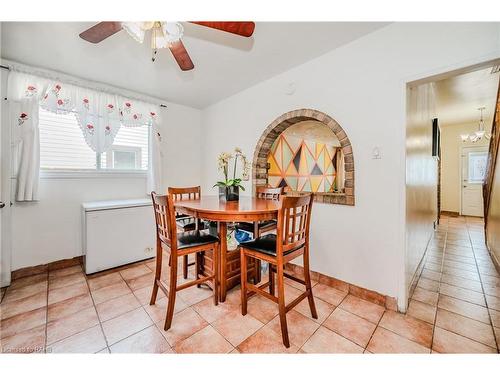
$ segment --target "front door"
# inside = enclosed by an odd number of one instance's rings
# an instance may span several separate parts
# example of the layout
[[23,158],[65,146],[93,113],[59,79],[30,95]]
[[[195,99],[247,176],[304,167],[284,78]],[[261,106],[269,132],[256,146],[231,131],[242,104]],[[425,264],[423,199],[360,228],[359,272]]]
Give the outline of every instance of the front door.
[[482,187],[485,176],[488,152],[488,148],[483,146],[477,147],[466,147],[462,148],[461,158],[462,162],[462,166],[461,203],[461,215],[483,217],[483,200]]

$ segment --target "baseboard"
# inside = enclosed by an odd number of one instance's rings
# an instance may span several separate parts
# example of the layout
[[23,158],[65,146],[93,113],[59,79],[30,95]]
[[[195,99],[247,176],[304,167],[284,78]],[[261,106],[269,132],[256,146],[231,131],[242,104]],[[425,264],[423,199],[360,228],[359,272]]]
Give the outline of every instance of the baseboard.
[[440,215],[453,217],[457,217],[460,216],[459,212],[451,211],[446,211],[442,210],[440,213]]
[[[311,279],[318,282],[349,293],[350,294],[362,299],[379,305],[391,311],[398,311],[396,298],[384,295],[374,291],[354,285],[327,275],[322,274],[311,270]],[[303,267],[295,264],[288,263],[285,267],[286,270],[299,275],[303,275]]]
[[81,265],[83,262],[83,256],[79,256],[73,258],[55,261],[50,263],[46,264],[22,268],[11,272],[11,279],[15,280],[23,277],[32,276],[48,272],[48,271],[55,270],[72,266],[77,265]]

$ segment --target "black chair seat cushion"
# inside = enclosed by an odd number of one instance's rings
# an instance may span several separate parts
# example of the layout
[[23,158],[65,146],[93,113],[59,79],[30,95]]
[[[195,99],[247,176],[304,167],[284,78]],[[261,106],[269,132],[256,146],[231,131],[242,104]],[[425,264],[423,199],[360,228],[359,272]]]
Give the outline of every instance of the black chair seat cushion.
[[[188,231],[195,230],[196,228],[196,221],[193,217],[187,216],[183,217],[179,217],[176,219],[176,223],[178,228],[183,230],[184,231]],[[199,228],[201,230],[205,229],[205,226],[203,222],[202,222]]]
[[[257,239],[241,243],[240,246],[254,250],[272,256],[276,256],[276,234],[268,234],[257,238]],[[302,247],[302,246],[297,247],[299,248],[294,248],[284,253],[288,254]]]
[[[248,232],[253,233],[254,229],[254,223],[252,222],[239,222],[236,224],[236,228],[240,230],[243,230]],[[263,221],[258,223],[259,230],[268,229],[273,229],[277,226],[277,221],[275,220],[266,220],[268,221]]]
[[177,243],[178,249],[183,249],[211,243],[214,243],[219,241],[218,237],[213,236],[209,234],[205,231],[190,231],[182,233],[177,233]]

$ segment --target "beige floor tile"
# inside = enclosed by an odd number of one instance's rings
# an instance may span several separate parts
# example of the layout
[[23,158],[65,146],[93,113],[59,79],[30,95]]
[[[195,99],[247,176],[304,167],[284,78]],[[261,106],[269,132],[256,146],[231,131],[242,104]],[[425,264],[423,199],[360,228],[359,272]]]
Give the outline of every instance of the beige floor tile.
[[146,266],[144,265],[135,265],[137,266],[130,267],[120,271],[120,275],[122,276],[125,281],[128,281],[147,274],[151,274],[152,272],[153,271]]
[[434,323],[437,307],[423,303],[419,301],[414,300],[410,300],[408,309],[406,314],[408,315],[426,322],[431,324],[435,324]]
[[[193,305],[192,308],[208,322],[211,323],[225,316],[234,312],[237,312],[241,314],[241,308],[239,304],[228,303],[227,297],[226,302],[215,305],[212,296],[206,299]],[[179,302],[183,304],[183,306],[188,307],[180,298]]]
[[103,322],[116,317],[123,314],[136,309],[141,306],[139,302],[135,296],[131,293],[97,304],[96,308],[100,321]]
[[302,350],[307,353],[363,353],[364,349],[353,342],[324,327],[320,327],[308,340],[303,346]]
[[75,272],[75,273],[63,276],[49,278],[49,290],[66,287],[75,284],[82,283],[86,283],[86,279],[83,273],[81,272]]
[[437,292],[439,288],[439,282],[434,280],[428,279],[421,277],[418,282],[417,285],[417,287],[433,292]]
[[22,332],[16,335],[5,338],[0,341],[0,351],[3,353],[37,353],[44,352],[45,348],[45,324]]
[[346,297],[347,293],[328,286],[323,284],[318,284],[313,287],[313,296],[322,300],[334,306],[338,306],[342,301]]
[[489,309],[489,311],[492,323],[494,327],[500,328],[500,312],[496,310]]
[[264,324],[249,314],[243,316],[240,311],[234,311],[228,313],[223,317],[211,324],[222,336],[234,346],[238,345],[251,335],[253,334],[263,326]]
[[465,289],[474,290],[472,291],[478,292],[482,292],[482,287],[480,282],[463,278],[462,277],[445,274],[444,273],[441,282],[447,284],[459,287]]
[[89,290],[86,281],[80,281],[76,283],[68,286],[55,289],[49,289],[48,298],[48,303],[49,305],[63,301],[71,298],[89,293]]
[[[292,310],[286,314],[289,337],[290,343],[300,348],[311,336],[320,326],[319,324],[297,312]],[[267,324],[267,327],[271,329],[277,333],[281,335],[281,328],[279,316],[276,316],[272,321]]]
[[437,326],[460,335],[482,343],[491,347],[496,348],[495,338],[491,324],[486,324],[442,309],[438,309],[436,324]]
[[170,346],[174,346],[179,342],[189,337],[200,330],[206,327],[209,324],[191,308],[187,308],[174,315],[170,329],[164,332],[164,320],[155,323],[162,334],[166,339]]
[[55,270],[53,270],[49,271],[49,279],[66,276],[77,273],[82,273],[83,271],[81,266],[79,265],[74,265],[76,266],[67,267]]
[[486,299],[488,304],[488,308],[495,310],[500,311],[500,298],[498,297],[493,296],[489,295],[486,295]]
[[52,321],[47,324],[47,344],[49,345],[80,332],[99,324],[99,321],[94,306],[81,311],[59,319]]
[[278,334],[268,327],[266,325],[241,343],[237,348],[242,353],[260,353],[267,354],[290,353],[296,353],[300,349],[292,344],[287,349],[283,344],[281,334]]
[[411,298],[418,301],[434,306],[438,305],[437,304],[438,298],[438,294],[439,293],[416,287]]
[[111,353],[163,353],[170,350],[170,346],[165,339],[156,326],[153,325],[124,339],[113,345],[110,348]]
[[38,309],[19,314],[7,319],[1,320],[0,325],[0,338],[4,338],[6,337],[15,335],[27,330],[37,327],[41,325],[45,325],[46,321],[46,309],[47,308],[43,307]]
[[50,305],[48,307],[48,321],[50,322],[61,318],[66,317],[83,310],[88,308],[93,307],[93,302],[90,293],[86,293],[79,296],[70,298]]
[[39,282],[33,284],[29,284],[21,287],[15,288],[7,288],[2,303],[7,303],[19,300],[41,293],[46,293],[48,287],[47,280]]
[[485,299],[483,293],[476,292],[471,290],[465,289],[447,284],[443,283],[440,288],[440,293],[445,295],[483,306],[486,306]]
[[154,275],[151,271],[150,273],[142,275],[136,278],[127,280],[126,281],[127,284],[132,291],[140,289],[151,285],[152,286],[154,282]]
[[430,349],[423,346],[413,341],[407,339],[393,332],[381,327],[377,327],[366,349],[373,353],[430,353]]
[[[156,300],[155,305],[151,305],[147,304],[143,306],[146,311],[150,317],[154,322],[164,322],[166,317],[168,298],[164,297]],[[175,300],[174,313],[177,313],[189,307],[179,298]],[[212,302],[213,305],[213,301]]]
[[489,353],[497,353],[496,349],[490,347],[480,343],[446,330],[436,327],[435,330],[433,344],[433,349],[441,353]]
[[12,280],[10,286],[7,288],[11,291],[18,290],[21,288],[28,286],[34,285],[41,282],[48,282],[48,274],[46,273],[42,273],[44,274],[39,274],[31,276],[23,277],[18,279]]
[[252,296],[248,301],[247,309],[248,313],[263,323],[266,324],[278,315],[278,306],[277,304],[262,296]]
[[234,348],[230,343],[211,326],[207,326],[188,338],[181,341],[174,346],[174,351],[177,353],[213,353],[211,354],[220,353],[230,353]]
[[315,297],[315,305],[318,316],[317,320],[313,318],[311,312],[308,300],[307,298],[300,302],[293,310],[297,311],[306,317],[313,320],[315,322],[320,324],[324,322],[328,316],[332,313],[335,308],[335,306],[328,303],[320,299]]
[[17,300],[0,304],[0,315],[2,320],[12,317],[16,315],[31,311],[38,309],[47,305],[47,292],[41,292],[34,295]]
[[441,295],[439,300],[438,307],[473,319],[483,322],[488,324],[490,321],[487,309],[481,306],[464,301],[451,297]]
[[[141,304],[142,305],[149,305],[152,293],[152,284],[151,286],[147,286],[143,288],[136,290],[132,291]],[[158,300],[165,297],[166,296],[161,289],[158,289],[157,297],[157,301]]]
[[95,304],[99,304],[106,301],[128,294],[131,292],[127,285],[124,281],[120,281],[120,282],[94,290],[91,293]]
[[108,343],[110,346],[119,341],[152,325],[152,321],[142,307],[139,308],[102,323],[102,327]]
[[199,288],[195,287],[190,287],[183,290],[177,292],[177,298],[182,299],[189,307],[208,298],[213,297],[213,291],[205,286]]
[[122,281],[122,278],[119,272],[112,272],[114,273],[109,273],[96,275],[88,278],[88,282],[90,290],[92,291],[105,287],[118,283]]
[[386,311],[384,315],[380,321],[379,326],[415,342],[425,347],[431,348],[432,339],[433,326],[430,324],[418,319],[392,311]]
[[337,308],[325,321],[323,325],[327,328],[337,333],[364,348],[367,344],[376,327],[377,326],[367,320],[343,310],[341,308]]
[[49,345],[47,348],[47,353],[95,353],[100,351],[107,347],[101,327],[97,325],[86,330]]
[[378,305],[361,299],[351,295],[348,295],[341,304],[340,306],[342,309],[352,313],[368,320],[373,323],[377,323],[385,310],[384,308]]

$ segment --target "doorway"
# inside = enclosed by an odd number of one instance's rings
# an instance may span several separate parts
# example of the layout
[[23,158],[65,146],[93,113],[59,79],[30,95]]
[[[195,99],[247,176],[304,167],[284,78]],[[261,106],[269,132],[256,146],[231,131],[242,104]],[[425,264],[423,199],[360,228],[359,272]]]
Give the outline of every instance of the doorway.
[[482,186],[485,178],[488,153],[488,147],[484,146],[474,146],[470,147],[462,147],[461,152],[461,182],[460,187],[461,195],[460,214],[464,216],[472,216],[483,217],[484,213]]

